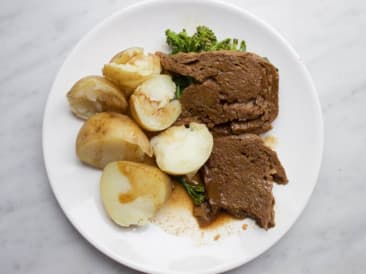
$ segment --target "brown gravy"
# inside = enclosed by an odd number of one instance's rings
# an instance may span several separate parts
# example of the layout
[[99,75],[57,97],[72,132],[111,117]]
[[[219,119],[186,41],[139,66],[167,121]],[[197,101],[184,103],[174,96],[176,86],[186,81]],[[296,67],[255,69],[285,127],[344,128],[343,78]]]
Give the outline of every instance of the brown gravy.
[[[184,188],[178,183],[174,183],[174,189],[169,199],[166,203],[165,206],[172,208],[186,209],[193,213],[193,210],[194,206],[192,201],[188,194],[186,192]],[[201,231],[206,231],[216,229],[236,219],[226,213],[220,213],[216,219],[211,223],[208,225],[204,227],[200,227]]]
[[235,220],[235,218],[234,218],[228,214],[223,212],[220,212],[218,216],[213,222],[208,225],[204,227],[201,227],[201,230],[211,230],[216,229],[230,222]]

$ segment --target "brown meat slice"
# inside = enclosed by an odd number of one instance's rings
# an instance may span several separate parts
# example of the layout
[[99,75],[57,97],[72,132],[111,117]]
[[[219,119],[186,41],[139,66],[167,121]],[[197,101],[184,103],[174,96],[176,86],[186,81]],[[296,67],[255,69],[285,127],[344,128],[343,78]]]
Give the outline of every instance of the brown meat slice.
[[208,197],[208,201],[212,211],[217,212],[221,209],[226,211],[237,218],[242,218],[249,217],[255,219],[258,225],[266,229],[274,226],[274,205],[275,201],[272,192],[273,181],[282,184],[287,184],[287,178],[284,170],[275,152],[266,146],[263,141],[259,136],[252,134],[246,134],[245,135],[218,137],[214,139],[214,145],[212,153],[208,161],[203,168],[202,175],[205,185]]
[[207,124],[212,130],[215,135],[226,135],[248,133],[262,133],[271,129],[271,123],[276,117],[278,113],[278,84],[279,78],[276,68],[265,59],[253,53],[223,50],[197,53],[180,53],[173,55],[158,53],[164,70],[174,74],[192,77],[195,83],[185,89],[180,100],[182,104],[182,113],[179,122],[199,121]]

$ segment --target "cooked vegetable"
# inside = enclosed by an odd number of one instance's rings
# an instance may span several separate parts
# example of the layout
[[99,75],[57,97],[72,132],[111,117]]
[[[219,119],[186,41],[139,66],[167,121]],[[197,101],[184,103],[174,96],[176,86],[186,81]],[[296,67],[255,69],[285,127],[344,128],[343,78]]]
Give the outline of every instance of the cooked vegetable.
[[147,223],[167,200],[171,192],[171,185],[169,176],[168,176],[155,167],[144,164],[125,161],[111,162],[104,168],[100,183],[101,198],[105,209],[109,217],[117,224],[121,226],[139,225],[143,225]]
[[198,170],[208,159],[212,150],[213,144],[213,138],[206,125],[195,123],[190,123],[189,126],[175,126],[171,127],[165,131],[151,139],[151,143],[156,159],[158,167],[162,170],[173,175],[181,175],[190,173]]
[[176,86],[176,87],[175,97],[178,99],[182,96],[183,92],[183,90],[191,84],[194,83],[194,79],[190,77],[186,76],[177,75],[173,77],[173,81],[175,82]]
[[111,63],[121,64],[125,64],[133,58],[136,57],[143,57],[144,55],[144,49],[140,47],[133,47],[124,50],[118,53],[114,56],[112,58],[110,62]]
[[144,161],[147,155],[151,157],[153,153],[148,139],[140,128],[128,117],[124,115],[116,113],[111,113],[103,112],[93,116],[86,121],[79,132],[76,143],[76,152],[80,160],[85,163],[98,168],[104,168],[104,166],[111,162],[119,160],[127,160],[140,162]]
[[154,75],[160,74],[161,70],[160,60],[158,56],[153,54],[144,55],[144,52],[142,48],[130,48],[120,53],[113,57],[110,63],[104,65],[103,71],[103,75],[108,79],[123,89],[127,98],[133,92],[136,87],[146,80],[150,78]]
[[205,26],[198,26],[195,33],[190,37],[184,28],[179,34],[169,29],[166,30],[166,41],[172,50],[172,54],[175,54],[179,52],[198,52],[202,51],[223,50],[235,50],[246,51],[246,45],[243,39],[239,45],[239,40],[235,38],[234,39],[228,38],[221,41],[218,41],[216,36],[213,31],[209,28]]
[[156,75],[142,83],[140,86],[138,86],[133,94],[130,98],[130,104],[131,114],[141,127],[149,131],[160,131],[167,128],[173,124],[181,113],[181,106],[179,100],[173,100],[176,88],[174,83],[169,75]]
[[112,83],[103,77],[97,76],[87,76],[76,82],[68,93],[67,96],[72,112],[78,117],[83,119],[87,119],[96,113],[101,112],[109,111],[123,113],[127,111],[128,105],[123,93]]
[[191,198],[194,204],[197,206],[201,204],[206,200],[206,196],[205,189],[203,184],[199,184],[195,185],[188,183],[185,178],[184,178],[180,176],[175,178],[177,179],[176,180],[184,187]]

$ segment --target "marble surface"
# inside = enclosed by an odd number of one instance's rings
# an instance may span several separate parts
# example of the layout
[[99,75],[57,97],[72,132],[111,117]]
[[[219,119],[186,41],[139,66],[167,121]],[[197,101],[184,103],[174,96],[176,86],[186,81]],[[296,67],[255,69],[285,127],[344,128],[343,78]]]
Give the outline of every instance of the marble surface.
[[[113,12],[136,1],[96,0],[83,1],[1,0],[0,5],[0,108],[2,112],[0,118],[0,273],[105,273],[135,273],[103,255],[84,240],[65,218],[50,189],[43,164],[41,145],[41,134],[42,118],[47,95],[56,73],[68,53],[76,42],[99,21]],[[325,121],[325,142],[324,157],[318,184],[308,205],[296,224],[280,242],[257,259],[231,273],[336,273],[365,273],[366,230],[366,170],[363,157],[366,153],[366,35],[366,2],[362,0],[312,0],[304,1],[282,0],[230,1],[238,4],[269,22],[287,38],[303,59],[311,73],[319,93]]]

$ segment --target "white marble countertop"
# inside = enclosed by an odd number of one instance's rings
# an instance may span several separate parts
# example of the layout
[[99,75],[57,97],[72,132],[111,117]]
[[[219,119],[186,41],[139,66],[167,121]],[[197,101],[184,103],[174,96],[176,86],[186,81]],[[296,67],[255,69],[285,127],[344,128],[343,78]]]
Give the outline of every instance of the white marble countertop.
[[[41,144],[42,117],[47,95],[56,73],[69,51],[80,38],[99,21],[113,12],[136,1],[98,0],[81,1],[1,0],[0,5],[0,109],[2,113],[0,135],[0,273],[91,273],[129,273],[133,271],[109,259],[86,242],[67,220],[58,206],[49,186],[43,163]],[[325,125],[325,145],[324,156],[318,184],[308,205],[296,224],[280,242],[257,259],[230,273],[365,273],[366,265],[366,170],[363,157],[366,153],[366,2],[362,0],[310,0],[304,1],[282,0],[231,1],[242,6],[272,24],[289,40],[308,66],[318,90],[323,110]]]

